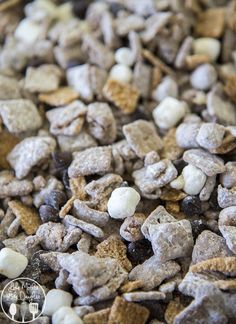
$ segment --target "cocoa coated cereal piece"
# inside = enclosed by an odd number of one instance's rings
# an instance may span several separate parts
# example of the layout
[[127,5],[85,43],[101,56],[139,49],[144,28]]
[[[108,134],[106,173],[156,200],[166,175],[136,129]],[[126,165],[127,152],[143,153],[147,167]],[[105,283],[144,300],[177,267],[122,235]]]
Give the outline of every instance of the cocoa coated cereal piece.
[[74,159],[68,170],[69,177],[73,177],[82,176],[100,173],[105,173],[110,171],[111,165],[112,160],[111,149],[110,147],[96,147],[94,148],[90,148],[85,150],[81,152],[75,153]]
[[126,255],[126,247],[124,243],[120,240],[118,236],[110,236],[110,237],[102,242],[97,246],[97,251],[95,255],[97,257],[103,258],[106,257],[110,257],[116,259],[121,266],[127,271],[131,270],[132,266]]
[[71,103],[67,106],[53,109],[49,110],[46,114],[47,118],[50,123],[50,132],[55,135],[64,135],[71,136],[79,134],[82,128],[84,121],[84,117],[87,111],[86,107],[81,101],[77,100]]
[[62,87],[52,92],[47,93],[43,93],[39,94],[39,100],[44,103],[51,106],[63,106],[69,104],[73,101],[77,99],[78,99],[79,96],[78,93],[71,88],[69,87]]
[[83,320],[84,324],[103,324],[108,323],[108,320],[110,312],[110,308],[106,308],[95,312],[89,313],[91,314],[86,314],[83,318]]
[[144,214],[140,213],[135,213],[134,215],[126,218],[120,228],[120,233],[121,237],[125,239],[126,241],[133,242],[143,239],[143,235],[141,231],[141,227],[144,222],[146,218],[146,217]]
[[218,257],[220,258],[215,258],[206,260],[198,263],[190,267],[190,271],[193,272],[216,271],[217,271],[233,277],[236,275],[236,258],[234,257],[226,257],[222,258]]
[[218,195],[217,197],[218,203],[221,208],[227,208],[225,207],[235,206],[236,204],[236,188],[234,187],[231,189],[224,188],[220,185],[219,184],[217,191]]
[[209,176],[213,176],[217,174],[222,173],[226,170],[225,169],[224,163],[222,159],[218,157],[213,155],[202,149],[190,149],[192,150],[185,151],[183,157],[184,161],[197,167],[202,170],[205,174]]
[[17,178],[21,179],[27,175],[31,170],[35,166],[47,159],[54,150],[56,146],[55,140],[53,138],[46,136],[39,136],[35,137],[30,137],[26,138],[16,145],[13,149],[8,155],[7,159],[10,164],[15,171]]
[[152,70],[149,66],[145,64],[140,61],[138,61],[135,65],[134,69],[133,78],[133,83],[140,93],[140,96],[143,98],[148,98],[150,94],[152,77]]
[[206,123],[202,124],[198,132],[196,139],[199,145],[204,148],[207,149],[215,149],[219,147],[223,143],[223,139],[225,134],[225,129],[226,128],[221,125],[214,123]]
[[220,175],[220,182],[222,186],[228,189],[232,188],[232,187],[236,186],[236,162],[228,162],[225,164],[226,170],[226,171]]
[[0,172],[0,198],[12,197],[19,196],[24,196],[30,194],[33,190],[33,185],[31,181],[27,180],[20,180],[16,179],[10,171],[4,171]]
[[8,206],[9,206],[16,217],[19,218],[21,226],[25,232],[29,235],[35,234],[37,230],[41,223],[39,215],[37,211],[33,208],[31,208],[16,200],[15,200],[8,202]]
[[88,111],[87,116],[86,118],[89,126],[89,130],[92,135],[96,139],[102,144],[109,144],[114,142],[116,138],[116,122],[111,109],[108,104],[104,103],[102,103],[94,102],[88,106]]
[[111,80],[108,80],[103,89],[104,96],[110,101],[116,105],[124,114],[130,114],[132,113],[136,110],[139,97],[139,93],[137,89],[133,86],[128,84],[124,84],[115,80],[109,79]]
[[143,286],[143,282],[141,280],[138,280],[134,281],[130,281],[126,282],[123,286],[120,287],[119,291],[122,293],[131,292],[137,290]]
[[57,138],[58,143],[60,148],[62,152],[70,152],[83,151],[83,150],[88,148],[97,146],[97,143],[93,137],[88,133],[84,130],[82,129],[78,135],[72,136],[59,135]]
[[202,37],[207,37],[218,38],[222,36],[224,30],[225,20],[225,9],[220,7],[218,8],[210,8],[202,12],[199,15],[196,25],[195,30],[198,35]]
[[20,86],[16,79],[2,75],[0,73],[0,100],[18,99],[21,98]]
[[0,101],[0,115],[2,119],[3,123],[11,133],[19,133],[29,131],[37,130],[42,124],[42,120],[38,110],[32,101],[25,99],[15,99],[13,100],[8,100]]
[[171,128],[163,138],[163,148],[160,154],[161,158],[173,160],[180,158],[184,150],[177,144],[176,137],[176,130],[175,128]]
[[[134,122],[123,126],[123,132],[125,136],[128,143],[137,155],[138,157],[142,158],[148,153],[152,151],[157,151],[161,149],[163,145],[162,141],[157,132],[153,124],[144,120],[138,120]],[[145,138],[144,136],[145,133]]]
[[229,97],[232,101],[232,102],[236,103],[236,92],[235,88],[236,84],[236,76],[234,75],[228,75],[226,79],[226,84],[225,82],[224,90]]
[[137,304],[128,302],[126,301],[121,297],[116,297],[111,308],[110,314],[109,317],[108,324],[145,324],[148,318],[149,314],[149,313],[148,309],[144,307]]
[[75,178],[71,178],[69,181],[70,188],[73,196],[77,199],[84,200],[86,199],[86,195],[87,195],[85,190],[86,182],[85,178],[83,176],[79,176]]

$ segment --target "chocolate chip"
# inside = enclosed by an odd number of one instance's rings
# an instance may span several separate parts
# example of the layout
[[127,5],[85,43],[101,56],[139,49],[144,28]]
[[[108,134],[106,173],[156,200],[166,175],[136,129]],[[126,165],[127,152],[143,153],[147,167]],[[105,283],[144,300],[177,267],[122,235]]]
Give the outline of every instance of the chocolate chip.
[[50,206],[57,210],[58,210],[65,204],[67,200],[67,196],[66,195],[63,191],[57,190],[52,190],[47,196],[46,194],[45,200],[45,204]]
[[173,163],[176,168],[178,172],[179,175],[181,173],[183,169],[187,164],[183,159],[178,159],[174,161],[173,162]]
[[40,281],[41,274],[44,272],[46,272],[51,271],[50,267],[43,262],[40,257],[41,253],[42,254],[46,252],[42,250],[35,252],[30,259],[28,265],[23,273],[24,277],[30,278],[37,281],[37,282]]
[[199,216],[202,212],[201,202],[199,198],[200,197],[194,196],[187,196],[186,199],[185,197],[181,203],[181,209],[186,215],[190,217],[195,216]]
[[150,311],[149,320],[156,319],[157,319],[160,321],[164,321],[164,318],[165,310],[167,306],[167,304],[160,302],[159,302],[152,300],[148,300],[146,301],[142,301],[140,304],[145,307]]
[[62,175],[62,181],[64,185],[65,189],[70,191],[70,185],[69,181],[68,170],[64,170],[63,174]]
[[72,154],[69,152],[54,152],[52,155],[53,163],[53,167],[55,175],[60,175],[62,174],[64,170],[68,168],[72,161]]
[[192,228],[192,233],[193,235],[195,241],[196,239],[201,233],[203,231],[207,229],[206,222],[205,220],[197,219],[195,220],[190,220],[190,221]]
[[41,205],[39,209],[39,214],[42,221],[44,223],[51,221],[56,222],[59,220],[58,215],[58,210],[52,207],[53,206],[45,205]]
[[128,246],[127,251],[127,255],[129,259],[132,263],[133,265],[137,265],[143,263],[146,259],[150,258],[153,254],[152,248],[150,242],[147,240],[139,240],[141,241],[131,242]]
[[81,1],[74,0],[73,3],[73,11],[75,15],[76,16],[81,19],[85,19],[87,9],[91,1],[85,0],[79,0]]

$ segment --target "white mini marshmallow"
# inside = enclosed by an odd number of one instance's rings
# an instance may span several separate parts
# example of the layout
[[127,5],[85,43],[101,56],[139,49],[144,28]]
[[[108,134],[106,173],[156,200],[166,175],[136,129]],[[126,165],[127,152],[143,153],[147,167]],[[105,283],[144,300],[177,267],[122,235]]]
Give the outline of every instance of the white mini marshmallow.
[[60,289],[52,289],[47,293],[46,298],[44,304],[43,310],[43,314],[46,315],[50,316],[52,315],[59,309],[63,306],[67,306],[70,307],[72,302],[73,298],[72,294],[69,293]]
[[28,264],[28,260],[23,254],[16,252],[13,250],[9,248],[2,248],[0,252],[0,273],[8,278],[12,279],[16,278],[24,271]]
[[197,195],[201,191],[205,184],[207,178],[205,174],[198,168],[190,164],[183,168],[182,174],[184,179],[184,187],[183,189],[187,194],[192,195]]
[[212,62],[216,61],[219,56],[221,48],[221,44],[219,40],[213,38],[203,37],[204,38],[199,38],[193,41],[193,48],[194,54],[203,54],[208,55]]
[[171,187],[175,189],[180,190],[184,188],[184,183],[185,185],[184,180],[182,173],[180,176],[173,180],[170,184]]
[[33,44],[43,36],[45,32],[45,28],[43,25],[33,21],[28,18],[24,18],[26,19],[21,20],[15,31],[15,37],[20,41],[26,44],[31,45]]
[[138,192],[134,189],[130,187],[122,187],[120,188],[116,188],[112,193],[109,199],[108,204],[108,212],[111,217],[117,219],[123,219],[127,217],[132,216],[135,212],[136,207],[138,204],[140,200],[140,196]]
[[52,319],[52,324],[83,324],[83,322],[80,318],[72,308],[67,306],[64,306],[60,308],[53,314]]
[[171,97],[166,97],[153,111],[153,117],[157,126],[164,129],[168,129],[174,127],[185,115],[187,110],[187,106],[185,102],[183,102]]
[[109,78],[113,80],[115,80],[119,82],[126,83],[130,83],[130,82],[132,79],[132,73],[131,69],[127,66],[122,64],[116,64],[111,68]]
[[192,73],[190,79],[192,87],[198,90],[209,90],[214,83],[216,82],[217,78],[217,73],[213,65],[207,63],[197,67]]
[[130,48],[124,47],[120,48],[115,52],[115,59],[117,63],[129,66],[132,66],[134,63],[134,57],[133,53]]

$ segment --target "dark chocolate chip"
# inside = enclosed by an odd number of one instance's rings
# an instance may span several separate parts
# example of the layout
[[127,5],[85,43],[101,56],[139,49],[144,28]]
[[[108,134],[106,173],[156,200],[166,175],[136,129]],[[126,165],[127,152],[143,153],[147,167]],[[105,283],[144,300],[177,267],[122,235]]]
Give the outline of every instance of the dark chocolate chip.
[[51,221],[55,222],[59,221],[58,212],[59,211],[51,206],[47,205],[41,205],[39,209],[39,214],[42,221],[44,223]]
[[178,174],[182,173],[183,168],[188,164],[182,159],[178,159],[174,161],[173,162],[173,163],[176,168],[178,172]]
[[209,228],[207,227],[206,222],[206,221],[201,219],[197,219],[195,220],[190,220],[190,221],[192,228],[192,232],[194,240],[198,239],[197,238],[201,233],[203,231]]
[[202,208],[200,198],[196,196],[188,196],[184,198],[181,203],[181,210],[189,217],[195,216],[199,216],[202,212]]
[[69,152],[54,152],[52,155],[53,162],[55,169],[59,170],[63,170],[67,168],[68,168],[72,161],[72,154]]
[[140,302],[140,306],[141,305],[145,307],[149,310],[150,314],[149,315],[149,321],[153,319],[156,319],[160,321],[164,321],[164,317],[166,308],[167,307],[167,303],[155,301],[156,300],[148,300]]
[[62,175],[62,181],[65,188],[65,189],[70,191],[71,190],[70,187],[68,172],[68,170],[64,170],[63,174]]
[[129,244],[128,245],[127,251],[127,255],[129,259],[132,263],[133,265],[137,265],[142,263],[153,255],[153,251],[151,245],[149,241],[144,239],[145,240],[135,241],[137,242],[132,242]]
[[57,190],[52,190],[51,192],[46,195],[45,200],[45,204],[50,206],[57,210],[58,210],[65,204],[67,200],[67,196],[66,195],[63,191]]
[[41,253],[42,254],[46,252],[42,250],[35,252],[29,260],[29,262],[23,274],[24,277],[30,278],[37,281],[37,282],[40,281],[41,274],[45,272],[51,271],[50,267],[43,262],[40,257]]
[[218,203],[218,199],[217,198],[218,194],[217,191],[217,187],[212,193],[209,200],[209,205],[211,209],[212,207],[213,211],[220,211],[221,209]]

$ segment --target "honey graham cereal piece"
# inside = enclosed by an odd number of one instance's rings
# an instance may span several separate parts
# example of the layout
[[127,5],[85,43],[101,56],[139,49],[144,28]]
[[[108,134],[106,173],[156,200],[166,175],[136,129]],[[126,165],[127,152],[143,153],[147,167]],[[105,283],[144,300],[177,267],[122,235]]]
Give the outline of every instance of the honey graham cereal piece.
[[217,7],[219,8],[211,8],[204,11],[199,14],[198,20],[196,24],[195,30],[198,35],[202,37],[207,37],[218,38],[222,36],[224,30],[225,20],[225,9],[221,7]]
[[108,324],[145,324],[148,318],[149,314],[149,310],[146,308],[137,304],[128,302],[126,301],[121,297],[116,297],[111,308],[110,314],[109,317]]
[[120,287],[119,291],[122,293],[126,293],[138,290],[140,287],[141,289],[143,285],[143,281],[141,280],[137,280],[133,281],[129,281],[127,282],[122,286]]
[[103,89],[104,96],[110,101],[116,105],[124,114],[130,114],[134,112],[136,110],[139,97],[139,93],[137,89],[133,86],[128,84],[124,84],[119,82],[115,80],[108,80]]
[[40,101],[47,104],[47,105],[54,106],[62,106],[66,105],[79,98],[79,94],[76,91],[69,87],[62,87],[52,92],[46,93],[40,93],[38,99],[39,97],[39,101]]
[[165,314],[165,320],[167,323],[168,324],[173,324],[176,316],[178,314],[185,308],[180,302],[179,298],[177,298],[171,301],[170,301],[166,309]]
[[229,276],[235,276],[236,274],[236,258],[234,257],[224,257],[226,258],[218,257],[220,258],[215,258],[206,260],[198,263],[190,267],[190,272],[194,272],[215,271],[223,273]]
[[21,225],[24,231],[29,235],[35,234],[37,230],[41,223],[41,221],[38,212],[33,208],[26,206],[22,203],[19,201],[13,200],[8,203],[8,205],[11,209],[15,216],[19,218],[20,220]]
[[0,167],[4,169],[9,169],[10,165],[8,161],[7,160],[7,156],[14,147],[17,143],[18,145],[19,140],[17,137],[10,133],[6,131],[2,131],[0,137]]
[[83,176],[79,176],[74,178],[69,179],[70,188],[72,193],[72,197],[73,195],[76,199],[85,200],[87,194],[85,190],[86,182],[85,178]]
[[86,314],[83,318],[83,323],[86,324],[107,324],[108,322],[110,312],[110,308],[106,308],[95,312],[89,313],[91,314]]

